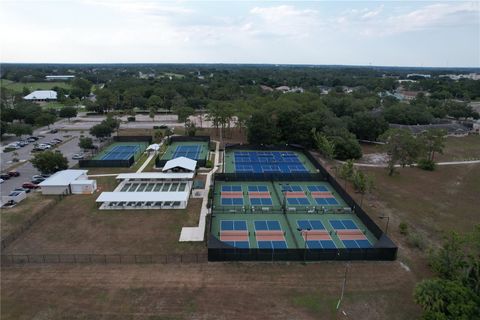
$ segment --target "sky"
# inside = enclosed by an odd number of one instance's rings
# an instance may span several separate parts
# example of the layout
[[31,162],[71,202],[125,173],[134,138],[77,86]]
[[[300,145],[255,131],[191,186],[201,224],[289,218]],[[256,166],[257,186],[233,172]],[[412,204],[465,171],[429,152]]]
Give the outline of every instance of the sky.
[[0,0],[0,62],[47,63],[241,63],[404,66],[425,67],[480,67],[480,2],[412,1],[324,1],[291,2],[269,1],[164,1],[142,0],[92,0],[52,1]]

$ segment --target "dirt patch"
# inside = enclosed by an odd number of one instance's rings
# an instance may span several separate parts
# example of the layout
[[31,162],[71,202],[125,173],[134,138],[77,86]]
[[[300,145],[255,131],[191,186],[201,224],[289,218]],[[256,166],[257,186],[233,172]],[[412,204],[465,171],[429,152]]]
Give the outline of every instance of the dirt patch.
[[[305,266],[297,263],[287,264],[213,263],[197,265],[95,266],[70,266],[18,267],[4,269],[2,273],[2,319],[60,318],[71,319],[115,319],[119,318],[140,319],[342,319],[348,318],[365,319],[398,319],[415,318],[420,310],[410,301],[414,278],[396,262],[351,263],[349,267],[345,297],[339,311],[335,309],[343,280],[345,263],[325,262]],[[344,318],[343,312],[349,316]]]

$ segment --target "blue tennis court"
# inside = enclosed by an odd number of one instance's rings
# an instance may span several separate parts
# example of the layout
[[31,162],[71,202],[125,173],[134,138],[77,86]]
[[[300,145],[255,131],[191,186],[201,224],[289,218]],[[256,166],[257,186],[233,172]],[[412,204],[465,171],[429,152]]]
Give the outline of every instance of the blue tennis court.
[[283,173],[302,172],[308,172],[308,171],[294,152],[288,151],[234,151],[235,171],[238,172],[265,173],[272,173],[279,172]]
[[299,185],[280,184],[282,193],[283,192],[299,192],[303,191],[302,187]]
[[182,157],[186,157],[195,160],[199,159],[199,157],[201,150],[201,146],[197,145],[179,145],[181,146],[177,146],[175,150],[172,158]]
[[242,220],[221,220],[220,227],[220,239],[225,243],[233,247],[242,249],[243,248],[249,248],[248,231],[247,225],[246,221]]
[[241,192],[242,190],[242,186],[236,185],[238,186],[233,186],[223,185],[221,189],[222,192]]
[[258,248],[263,249],[284,249],[288,248],[280,223],[276,220],[259,220],[255,221],[254,220],[255,232]]
[[287,200],[288,204],[291,205],[310,205],[310,201],[305,197],[288,197]]
[[297,220],[297,225],[305,232],[302,235],[305,241],[308,248],[313,249],[332,249],[336,248],[336,245],[320,220]]
[[248,192],[267,192],[269,191],[267,186],[259,185],[249,185],[248,188]]
[[319,205],[339,205],[339,202],[334,198],[315,198],[316,203]]
[[307,186],[308,190],[311,192],[329,192],[328,188],[325,186],[320,185],[317,185],[313,186]]
[[127,160],[131,158],[133,156],[140,151],[140,146],[138,145],[117,145],[119,146],[115,146],[106,153],[101,159],[102,160]]
[[358,229],[357,225],[355,224],[353,220],[348,219],[345,219],[341,220],[330,220],[330,223],[335,230],[353,230]]

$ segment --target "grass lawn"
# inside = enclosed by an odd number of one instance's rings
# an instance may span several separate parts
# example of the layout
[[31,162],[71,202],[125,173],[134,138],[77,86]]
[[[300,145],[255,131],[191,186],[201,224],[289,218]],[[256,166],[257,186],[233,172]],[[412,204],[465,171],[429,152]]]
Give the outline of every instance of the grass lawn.
[[[7,253],[30,253],[34,254],[47,253],[66,253],[131,254],[154,254],[205,253],[205,243],[179,243],[178,239],[183,226],[194,226],[198,224],[201,203],[201,199],[190,199],[186,210],[98,210],[95,200],[100,194],[96,193],[92,195],[73,195],[66,197],[56,205],[26,233],[10,245],[7,249]],[[100,191],[111,191],[116,187],[117,183],[114,177],[96,178]]]
[[[475,160],[480,159],[480,135],[471,135],[463,137],[447,137],[443,154],[436,153],[435,160],[439,162],[450,161]],[[361,144],[362,152],[364,154],[380,153],[384,152],[382,145],[365,144]]]
[[12,208],[6,209],[1,209],[0,219],[1,233],[1,237],[4,238],[12,232],[16,230],[23,225],[23,223],[36,214],[44,210],[50,206],[55,202],[55,198],[42,196],[41,193],[32,191],[25,200],[20,203],[16,206]]
[[67,89],[71,88],[70,84],[66,82],[25,82],[27,83],[19,82],[15,82],[7,80],[0,80],[0,86],[18,92],[22,92],[24,87],[27,87],[31,92],[37,90],[49,90],[55,88],[53,87],[58,87]]
[[57,102],[49,102],[43,105],[42,104],[42,109],[46,110],[50,110],[53,109],[58,111],[66,106],[61,103]]

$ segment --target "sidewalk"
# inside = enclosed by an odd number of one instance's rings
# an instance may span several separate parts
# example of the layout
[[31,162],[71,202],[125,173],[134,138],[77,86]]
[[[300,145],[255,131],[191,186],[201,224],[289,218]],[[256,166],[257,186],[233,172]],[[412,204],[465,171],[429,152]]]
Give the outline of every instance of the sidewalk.
[[207,207],[208,198],[209,190],[211,184],[211,180],[214,173],[218,170],[219,160],[219,142],[215,141],[216,145],[215,156],[215,160],[213,169],[207,174],[203,199],[200,215],[199,223],[198,227],[183,227],[181,233],[179,240],[180,242],[195,241],[204,241],[205,230],[206,226],[206,217],[209,211]]

